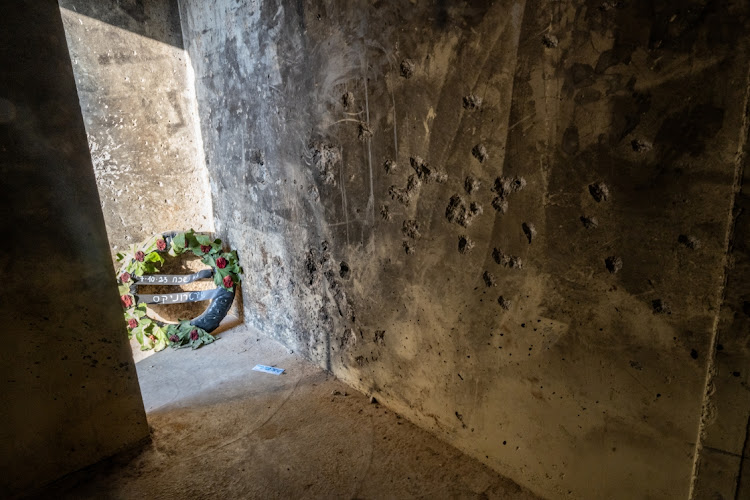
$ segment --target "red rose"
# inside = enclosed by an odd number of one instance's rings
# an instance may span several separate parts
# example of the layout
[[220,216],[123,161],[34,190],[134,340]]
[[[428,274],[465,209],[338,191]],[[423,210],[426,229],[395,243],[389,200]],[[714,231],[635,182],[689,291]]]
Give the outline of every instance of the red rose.
[[175,343],[179,341],[179,337],[175,334],[174,334],[170,336],[169,339],[171,342]]
[[216,260],[216,264],[218,268],[223,269],[225,268],[227,264],[227,260],[225,258],[221,257],[220,257]]
[[120,279],[122,283],[125,283],[130,281],[131,280],[131,276],[128,272],[124,272],[121,276]]
[[132,297],[129,295],[124,295],[120,297],[122,305],[126,308],[128,308],[133,304]]
[[196,340],[199,338],[199,334],[197,330],[198,329],[194,329],[190,332],[190,336],[191,340],[195,341]]
[[157,249],[160,251],[164,251],[166,248],[166,243],[164,239],[160,239],[156,241]]
[[134,329],[138,326],[138,322],[136,319],[132,318],[131,317],[128,321],[128,326],[130,329]]
[[233,285],[234,284],[231,276],[225,276],[223,280],[223,285],[227,288],[231,288]]
[[209,245],[200,245],[200,248],[203,253],[209,253],[211,249],[211,246]]
[[143,262],[145,257],[145,256],[144,252],[140,251],[137,251],[135,254],[135,259],[140,262]]

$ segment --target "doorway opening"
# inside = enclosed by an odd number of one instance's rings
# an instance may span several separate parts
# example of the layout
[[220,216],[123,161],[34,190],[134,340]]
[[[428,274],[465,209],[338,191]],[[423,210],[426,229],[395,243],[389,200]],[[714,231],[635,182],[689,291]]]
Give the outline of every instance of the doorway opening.
[[[60,7],[103,212],[114,262],[114,255],[149,237],[166,231],[194,229],[199,232],[213,233],[214,226],[209,179],[204,156],[192,70],[188,54],[184,51],[178,4],[174,1],[140,2],[114,1],[92,3],[78,0],[59,0]],[[199,316],[208,307],[208,300],[183,304],[148,306],[148,316],[166,323]],[[198,258],[184,254],[177,257],[168,257],[159,272],[167,274],[190,274],[205,268]],[[177,286],[152,286],[146,293],[170,293],[198,291],[215,287],[210,279]],[[228,315],[214,334],[242,324],[241,295],[238,294]],[[134,337],[131,346],[136,363],[154,354],[154,349],[143,350]]]

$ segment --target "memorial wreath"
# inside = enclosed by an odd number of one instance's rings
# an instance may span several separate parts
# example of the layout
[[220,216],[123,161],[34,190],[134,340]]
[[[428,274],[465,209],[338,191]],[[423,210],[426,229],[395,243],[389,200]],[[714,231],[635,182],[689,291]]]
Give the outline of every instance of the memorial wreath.
[[[196,348],[214,341],[214,337],[210,334],[219,324],[231,306],[242,271],[235,251],[223,252],[221,239],[213,239],[209,235],[197,233],[191,229],[187,232],[169,233],[153,236],[140,245],[133,245],[127,253],[117,253],[116,259],[123,264],[117,276],[120,298],[128,331],[128,338],[135,337],[143,350],[153,349],[159,351],[167,346]],[[200,301],[212,300],[204,313],[192,320],[185,319],[176,324],[167,324],[147,316],[147,304],[171,304]],[[190,275],[156,275],[165,260],[164,255],[176,257],[189,251],[199,258],[209,268]],[[217,288],[210,290],[150,295],[136,293],[138,285],[181,285],[212,276]]]

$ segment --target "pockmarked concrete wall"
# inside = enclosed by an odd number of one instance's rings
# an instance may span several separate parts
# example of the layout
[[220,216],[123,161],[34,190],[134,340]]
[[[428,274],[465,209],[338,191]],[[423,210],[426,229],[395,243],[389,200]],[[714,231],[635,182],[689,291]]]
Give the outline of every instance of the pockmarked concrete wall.
[[[717,314],[722,304],[728,237],[746,116],[748,10],[743,3],[679,2],[526,1],[474,2],[295,2],[250,0],[205,2],[180,0],[183,35],[195,73],[202,134],[218,232],[239,252],[246,273],[243,292],[246,320],[402,414],[541,495],[550,498],[686,498],[692,489],[698,436],[703,436],[707,368],[714,363]],[[736,444],[713,441],[718,451],[742,455]],[[728,332],[740,323],[720,322]]]
[[213,231],[212,209],[197,114],[193,78],[182,43],[178,6],[175,0],[139,2],[60,0],[60,4],[101,201],[113,254],[125,247],[161,232],[193,228],[202,231]]
[[0,316],[2,320],[2,348],[0,352],[0,376],[2,380],[0,479],[0,496],[7,498],[26,491],[134,445],[148,436],[148,428],[118,299],[110,253],[59,8],[56,1],[22,1],[4,11],[0,25],[0,58],[4,65],[0,77],[0,175],[3,187],[0,199],[0,231],[4,242],[0,258],[3,280],[0,290]]

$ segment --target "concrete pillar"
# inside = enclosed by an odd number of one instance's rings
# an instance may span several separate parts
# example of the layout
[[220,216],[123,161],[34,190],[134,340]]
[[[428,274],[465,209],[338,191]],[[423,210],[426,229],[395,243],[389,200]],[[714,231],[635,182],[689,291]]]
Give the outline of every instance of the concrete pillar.
[[5,9],[0,24],[0,145],[0,247],[0,271],[0,321],[3,341],[0,347],[0,378],[3,390],[0,412],[0,442],[4,443],[0,465],[0,496],[24,492],[127,448],[147,438],[148,428],[118,299],[106,233],[58,4],[52,0],[17,2]]

